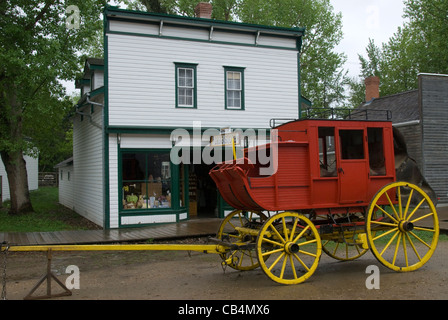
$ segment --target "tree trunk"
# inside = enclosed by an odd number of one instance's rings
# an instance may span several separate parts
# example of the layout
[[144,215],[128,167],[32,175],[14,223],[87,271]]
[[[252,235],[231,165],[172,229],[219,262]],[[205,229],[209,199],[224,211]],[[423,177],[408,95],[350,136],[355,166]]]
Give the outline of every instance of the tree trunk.
[[24,213],[33,212],[29,191],[26,164],[25,160],[24,160],[22,151],[18,151],[11,153],[7,153],[3,151],[0,154],[5,167],[9,183],[11,207],[10,206],[9,214],[17,215]]
[[0,118],[2,126],[2,138],[6,143],[7,147],[0,151],[0,155],[5,167],[8,179],[10,194],[10,198],[11,206],[9,210],[9,214],[16,215],[34,211],[32,207],[30,198],[27,174],[26,163],[23,157],[23,135],[22,131],[23,125],[23,107],[17,96],[17,87],[15,83],[12,79],[6,79],[3,86],[0,98]]

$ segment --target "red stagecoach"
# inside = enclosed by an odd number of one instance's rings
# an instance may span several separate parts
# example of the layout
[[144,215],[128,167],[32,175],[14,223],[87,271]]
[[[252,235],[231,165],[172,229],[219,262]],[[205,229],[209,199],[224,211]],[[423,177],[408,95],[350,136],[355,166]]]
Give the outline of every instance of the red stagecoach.
[[303,119],[291,121],[271,128],[271,143],[244,149],[244,157],[221,163],[211,170],[210,174],[225,201],[236,209],[225,218],[218,232],[217,240],[236,244],[235,249],[221,255],[225,263],[238,270],[249,270],[260,266],[271,279],[279,283],[292,284],[299,283],[310,277],[316,269],[322,250],[331,257],[341,260],[352,260],[361,256],[369,249],[382,264],[396,271],[409,271],[417,269],[427,262],[436,248],[439,230],[432,192],[424,180],[416,181],[411,175],[407,181],[399,174],[404,162],[402,137],[393,129],[391,121],[354,120],[354,115],[350,115],[350,120]]

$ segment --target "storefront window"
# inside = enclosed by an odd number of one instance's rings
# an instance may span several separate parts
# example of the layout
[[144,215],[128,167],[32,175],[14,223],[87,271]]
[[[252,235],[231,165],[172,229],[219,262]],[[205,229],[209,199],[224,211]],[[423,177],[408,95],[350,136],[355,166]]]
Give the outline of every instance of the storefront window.
[[151,152],[138,152],[134,153],[122,153],[122,201],[123,209],[138,209],[171,208],[171,165],[169,157],[169,153]]

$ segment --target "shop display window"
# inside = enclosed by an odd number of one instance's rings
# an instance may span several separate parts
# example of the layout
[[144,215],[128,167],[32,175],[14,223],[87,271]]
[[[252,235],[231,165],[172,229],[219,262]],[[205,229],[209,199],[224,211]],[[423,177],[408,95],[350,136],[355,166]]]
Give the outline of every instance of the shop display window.
[[122,208],[126,210],[139,209],[154,209],[171,208],[171,165],[168,151],[167,153],[156,152],[138,152],[132,153],[122,153]]

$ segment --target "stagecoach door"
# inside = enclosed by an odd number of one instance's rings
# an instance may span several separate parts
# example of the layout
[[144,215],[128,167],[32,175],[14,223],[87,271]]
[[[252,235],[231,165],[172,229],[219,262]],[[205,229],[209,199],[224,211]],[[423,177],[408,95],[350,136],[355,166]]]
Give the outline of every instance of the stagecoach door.
[[339,203],[359,203],[366,202],[368,177],[368,164],[366,155],[365,144],[366,137],[364,129],[339,129],[337,134],[338,136],[337,169],[339,180]]

